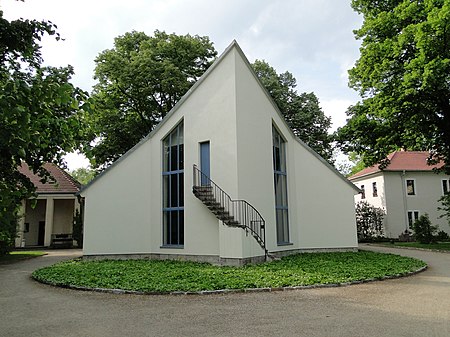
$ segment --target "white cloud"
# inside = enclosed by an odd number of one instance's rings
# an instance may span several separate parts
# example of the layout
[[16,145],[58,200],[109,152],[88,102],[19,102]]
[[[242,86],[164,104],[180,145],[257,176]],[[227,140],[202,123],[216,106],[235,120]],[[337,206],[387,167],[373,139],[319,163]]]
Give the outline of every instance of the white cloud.
[[1,0],[1,8],[6,19],[13,19],[21,17],[40,20],[50,20],[58,25],[58,30],[65,42],[57,42],[50,38],[43,39],[43,54],[46,64],[57,66],[73,65],[75,69],[74,84],[88,91],[93,84],[94,59],[100,52],[113,46],[114,38],[132,30],[144,31],[150,36],[156,28],[170,33],[208,35],[218,51],[222,52],[233,39],[237,40],[251,62],[257,59],[264,59],[280,72],[289,71],[298,79],[298,91],[315,92],[325,112],[332,117],[334,129],[345,123],[345,109],[357,100],[357,94],[347,86],[347,72],[359,55],[359,42],[354,39],[352,31],[360,26],[361,18],[351,9],[349,0],[193,0],[189,1],[173,0],[79,0],[73,3],[57,0],[28,0],[24,2],[12,0]]
[[319,102],[322,109],[327,116],[331,117],[332,123],[331,131],[334,131],[338,128],[344,126],[346,123],[347,117],[346,112],[349,106],[355,104],[357,101],[335,99],[330,100],[326,100]]

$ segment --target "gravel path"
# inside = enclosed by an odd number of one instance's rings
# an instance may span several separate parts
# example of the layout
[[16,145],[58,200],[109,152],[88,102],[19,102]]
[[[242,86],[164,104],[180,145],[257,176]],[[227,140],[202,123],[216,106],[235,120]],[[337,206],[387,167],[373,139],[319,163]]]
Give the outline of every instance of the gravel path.
[[29,336],[91,336],[95,337],[110,336],[309,336],[450,336],[450,254],[369,246],[364,246],[360,248],[420,258],[429,264],[428,270],[412,277],[341,287],[265,293],[246,293],[198,296],[156,296],[120,295],[70,290],[40,284],[30,279],[31,272],[37,268],[80,255],[80,250],[64,250],[50,251],[49,255],[8,265],[0,265],[0,336],[16,337]]

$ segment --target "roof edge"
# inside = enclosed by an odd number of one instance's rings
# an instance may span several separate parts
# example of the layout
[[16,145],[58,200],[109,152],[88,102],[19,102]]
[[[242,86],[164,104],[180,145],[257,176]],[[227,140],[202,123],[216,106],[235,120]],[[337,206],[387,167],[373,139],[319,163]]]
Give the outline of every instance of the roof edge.
[[359,193],[360,189],[352,183],[349,179],[344,176],[332,165],[328,162],[298,137],[294,133],[287,123],[285,119],[280,110],[267,90],[258,78],[249,61],[237,42],[234,39],[232,45],[234,45],[246,64],[255,79],[274,109],[293,138],[309,152],[330,169],[340,178],[351,187]]
[[211,65],[205,72],[191,87],[182,97],[175,105],[166,115],[155,127],[152,131],[124,154],[121,156],[85,186],[81,188],[78,194],[82,194],[114,167],[135,151],[148,140],[152,138],[153,136],[167,121],[193,93],[200,84],[204,82],[209,75],[222,61],[225,57],[234,47],[238,47],[240,49],[235,39],[231,43],[222,53]]

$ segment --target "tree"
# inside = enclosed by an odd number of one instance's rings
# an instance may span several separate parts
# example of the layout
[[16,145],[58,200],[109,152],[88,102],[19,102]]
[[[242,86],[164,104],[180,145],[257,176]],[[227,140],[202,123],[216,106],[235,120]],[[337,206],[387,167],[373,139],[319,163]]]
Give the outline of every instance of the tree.
[[415,238],[419,243],[427,244],[432,243],[436,241],[435,235],[438,229],[438,226],[432,225],[430,220],[428,214],[424,213],[426,214],[420,216],[419,219],[414,222],[413,227]]
[[333,157],[333,137],[326,132],[330,127],[331,123],[331,119],[325,115],[320,107],[318,99],[314,93],[304,93],[298,94],[296,90],[296,80],[290,72],[279,73],[265,61],[256,60],[252,65],[256,74],[262,83],[274,100],[289,126],[297,137],[298,137],[325,159],[332,163]]
[[440,215],[439,218],[446,218],[450,226],[450,193],[447,193],[438,200],[441,204],[441,206],[438,206],[437,210],[442,212],[444,213]]
[[355,212],[356,216],[357,233],[359,242],[373,239],[375,237],[381,237],[384,235],[383,228],[383,222],[385,214],[384,210],[382,208],[378,208],[370,204],[366,201],[361,201],[357,203]]
[[345,151],[354,151],[364,156],[365,165],[370,165],[380,162],[391,152],[400,148],[411,150],[427,150],[431,152],[430,161],[444,159],[446,172],[450,173],[450,0],[386,0],[382,1],[352,0],[352,8],[364,17],[363,26],[355,31],[356,39],[362,39],[361,54],[354,67],[349,71],[351,87],[359,91],[362,101],[349,108],[347,113],[350,118],[347,125],[338,130],[338,138],[341,148]]
[[114,48],[101,52],[96,59],[95,77],[98,82],[95,86],[92,95],[96,102],[95,113],[89,116],[90,132],[85,142],[83,151],[91,161],[92,166],[97,169],[103,169],[109,165],[136,144],[152,130],[208,68],[217,54],[208,37],[169,34],[156,30],[153,37],[141,32],[134,31],[118,37],[114,40]]
[[83,167],[74,170],[70,172],[70,175],[76,180],[83,185],[87,185],[96,175],[96,171],[89,168],[83,168]]
[[62,156],[65,151],[70,151],[75,148],[82,129],[77,112],[88,105],[86,93],[72,85],[69,81],[73,73],[72,67],[62,68],[43,67],[39,42],[44,34],[53,35],[59,40],[55,25],[48,21],[22,20],[9,21],[3,18],[3,12],[0,11],[0,173],[0,236],[7,245],[11,245],[16,235],[16,228],[19,208],[22,200],[33,195],[34,187],[30,180],[19,172],[18,168],[23,162],[27,163],[31,170],[41,176],[43,180],[49,179],[49,174],[41,165],[47,162],[63,165]]

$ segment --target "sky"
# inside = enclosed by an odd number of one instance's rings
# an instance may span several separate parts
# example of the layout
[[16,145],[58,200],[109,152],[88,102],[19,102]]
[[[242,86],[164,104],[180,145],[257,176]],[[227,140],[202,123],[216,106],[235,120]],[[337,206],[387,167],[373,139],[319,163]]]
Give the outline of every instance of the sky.
[[[0,8],[4,13],[4,18],[11,20],[20,18],[42,20],[48,20],[56,24],[63,41],[55,41],[53,37],[42,39],[42,53],[45,65],[58,66],[72,65],[76,71],[71,83],[90,92],[95,82],[93,78],[96,56],[102,51],[113,47],[114,38],[133,30],[152,35],[155,29],[169,33],[209,36],[219,54],[235,39],[251,62],[257,59],[266,61],[280,73],[290,71],[297,80],[297,92],[314,92],[319,99],[322,109],[332,120],[332,131],[345,124],[347,107],[359,100],[358,93],[348,87],[348,71],[359,57],[360,42],[354,38],[353,31],[361,26],[362,18],[350,8],[350,0],[148,0],[83,0],[73,1],[49,0],[28,0],[24,2],[12,0],[0,0]],[[65,157],[70,170],[87,166],[89,161],[78,155],[72,154]]]

